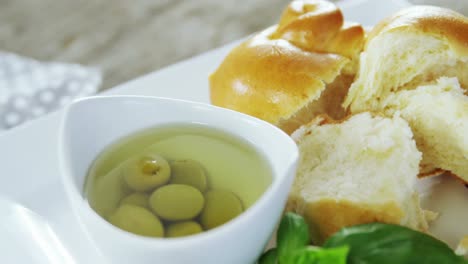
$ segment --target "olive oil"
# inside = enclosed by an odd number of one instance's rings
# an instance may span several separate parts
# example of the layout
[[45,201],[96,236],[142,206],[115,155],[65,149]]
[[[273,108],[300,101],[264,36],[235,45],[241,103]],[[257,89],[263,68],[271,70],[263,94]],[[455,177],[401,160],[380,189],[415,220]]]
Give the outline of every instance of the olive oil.
[[[157,236],[189,235],[194,234],[194,230],[208,230],[228,221],[250,207],[262,194],[271,182],[271,171],[266,160],[251,144],[224,132],[196,124],[174,124],[169,126],[151,128],[131,135],[114,143],[99,155],[90,168],[84,188],[90,206],[101,216],[120,228],[140,235]],[[136,216],[147,217],[150,211],[155,216],[137,220]],[[125,216],[125,212],[135,212],[130,216]],[[189,224],[178,224],[182,221]]]

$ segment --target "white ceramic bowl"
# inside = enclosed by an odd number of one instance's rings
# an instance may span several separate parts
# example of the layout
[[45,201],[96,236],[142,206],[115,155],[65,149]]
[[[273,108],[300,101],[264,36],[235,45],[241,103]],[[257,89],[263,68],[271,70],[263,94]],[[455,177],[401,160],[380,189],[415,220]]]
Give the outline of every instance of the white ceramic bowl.
[[[90,98],[78,101],[68,107],[65,113],[61,130],[59,154],[63,183],[71,205],[83,228],[91,240],[112,263],[133,263],[144,264],[148,263],[181,264],[193,263],[214,264],[253,264],[266,245],[280,217],[291,185],[294,177],[298,158],[298,149],[290,137],[277,128],[264,121],[233,111],[205,104],[164,98],[133,96],[109,96]],[[259,152],[263,153],[270,165],[272,173],[272,183],[258,201],[242,214],[231,221],[217,228],[198,235],[172,239],[142,237],[121,230],[108,223],[90,208],[83,195],[83,189],[86,173],[96,156],[110,144],[123,137],[143,129],[174,122],[179,123],[196,123],[226,131],[252,143]],[[72,226],[69,228],[81,228]]]

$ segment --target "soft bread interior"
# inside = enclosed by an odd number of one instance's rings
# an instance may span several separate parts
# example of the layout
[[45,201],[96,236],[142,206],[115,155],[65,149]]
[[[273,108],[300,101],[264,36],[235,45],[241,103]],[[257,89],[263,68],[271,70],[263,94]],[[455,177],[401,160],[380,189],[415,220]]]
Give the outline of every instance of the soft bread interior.
[[468,57],[458,56],[444,40],[430,35],[408,31],[397,31],[395,32],[386,32],[373,38],[367,45],[365,51],[361,53],[360,67],[358,77],[351,87],[348,95],[344,103],[345,108],[349,106],[352,112],[358,112],[368,110],[379,110],[386,105],[381,104],[385,97],[398,90],[411,89],[442,76],[457,77],[464,87],[468,87]]
[[321,93],[319,97],[312,100],[305,106],[292,115],[287,118],[283,118],[278,121],[277,126],[287,133],[290,134],[302,125],[308,123],[319,114],[326,114],[335,120],[342,119],[347,115],[344,109],[341,105],[347,93],[350,86],[354,79],[354,75],[340,74],[333,82],[326,85],[324,90]]
[[311,228],[310,233],[316,241],[322,241],[342,227],[377,221],[381,222],[401,224],[415,229],[424,230],[428,227],[423,211],[419,205],[419,199],[415,187],[421,154],[417,149],[408,124],[402,119],[396,116],[392,118],[373,117],[368,113],[363,113],[351,117],[345,121],[336,123],[322,116],[316,118],[309,124],[298,129],[292,136],[298,144],[301,156],[298,170],[286,209],[304,215]]
[[[408,120],[414,132],[418,147],[423,153],[424,157],[421,166],[420,176],[435,175],[448,170],[466,181],[468,164],[466,153],[466,143],[467,139],[465,98],[468,94],[468,23],[468,18],[451,10],[428,6],[416,6],[405,9],[382,21],[370,32],[364,50],[361,55],[359,72],[355,81],[351,86],[343,104],[353,114],[365,111],[370,111],[384,113],[390,116],[397,112],[401,112],[404,119]],[[448,77],[455,81],[438,81],[441,77]],[[435,87],[440,85],[446,88]]]
[[415,89],[402,91],[392,94],[387,98],[385,104],[387,106],[385,111],[389,115],[399,113],[404,119],[408,121],[414,133],[418,148],[423,154],[422,166],[429,166],[434,165],[440,168],[450,171],[461,178],[468,183],[468,96],[464,95],[464,91],[456,78],[448,78],[444,77],[437,80],[435,84],[420,86]]

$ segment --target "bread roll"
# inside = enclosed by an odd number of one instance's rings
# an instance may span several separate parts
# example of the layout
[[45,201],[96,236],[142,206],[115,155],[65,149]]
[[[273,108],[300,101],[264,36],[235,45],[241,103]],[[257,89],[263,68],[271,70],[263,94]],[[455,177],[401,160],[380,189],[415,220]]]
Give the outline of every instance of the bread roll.
[[308,223],[313,241],[322,242],[328,237],[343,227],[372,222],[379,222],[401,224],[417,230],[426,230],[428,225],[424,211],[420,207],[418,194],[415,189],[421,153],[417,149],[407,122],[398,117],[389,118],[373,117],[368,113],[361,113],[343,121],[336,122],[322,116],[316,118],[311,123],[296,130],[292,135],[299,147],[301,157],[295,181],[289,197],[287,209],[303,215]]
[[[409,121],[415,135],[418,147],[423,152],[423,161],[421,165],[421,176],[435,174],[448,170],[467,181],[468,159],[467,152],[468,131],[466,127],[466,108],[468,81],[468,18],[451,10],[428,6],[414,6],[401,11],[379,23],[370,33],[361,56],[359,73],[346,98],[344,104],[353,114],[364,111],[385,112],[391,116],[398,111],[402,111],[402,117]],[[461,85],[444,81],[436,83],[440,77],[455,77]],[[416,87],[430,84],[441,85],[444,87],[420,88]],[[412,92],[397,94],[401,91],[416,91]]]
[[310,120],[319,113],[326,113],[336,118],[342,118],[345,113],[341,105],[356,71],[357,65],[356,59],[364,44],[364,30],[359,24],[344,23],[341,11],[332,3],[325,1],[302,1],[293,1],[285,10],[279,24],[260,33],[233,49],[218,68],[210,77],[210,97],[213,104],[249,114],[277,125],[289,133]]

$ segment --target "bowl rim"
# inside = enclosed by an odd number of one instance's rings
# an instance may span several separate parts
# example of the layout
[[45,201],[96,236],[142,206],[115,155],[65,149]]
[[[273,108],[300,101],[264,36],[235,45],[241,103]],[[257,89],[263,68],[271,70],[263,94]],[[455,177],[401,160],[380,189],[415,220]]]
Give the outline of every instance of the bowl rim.
[[[297,146],[293,139],[279,128],[263,120],[232,110],[204,103],[172,98],[152,96],[128,95],[107,95],[105,96],[94,96],[79,99],[68,105],[65,109],[60,123],[58,139],[58,151],[59,169],[61,173],[61,180],[65,190],[68,201],[72,207],[73,212],[83,230],[87,233],[88,228],[81,218],[85,215],[101,229],[107,233],[112,233],[116,238],[145,247],[171,247],[192,245],[205,242],[221,236],[236,226],[247,225],[254,217],[257,211],[266,206],[272,200],[279,190],[284,181],[288,180],[288,171],[295,170],[299,157],[299,151]],[[282,173],[272,172],[272,182],[256,201],[246,210],[238,216],[226,223],[211,230],[205,231],[199,234],[174,238],[166,238],[148,237],[142,236],[125,231],[109,223],[95,212],[89,205],[84,198],[80,189],[73,181],[73,174],[70,170],[70,163],[65,154],[67,151],[65,131],[68,123],[68,117],[71,110],[77,105],[91,101],[118,100],[144,100],[167,101],[175,103],[187,105],[187,109],[195,107],[202,107],[211,111],[216,111],[225,116],[236,116],[243,120],[250,125],[255,124],[260,124],[263,129],[269,129],[285,142],[284,144],[290,146],[291,151],[287,154],[288,159],[285,159],[285,167]],[[230,133],[234,136],[241,137],[234,133]],[[211,124],[205,124],[209,127]],[[259,150],[255,145],[253,147]],[[269,161],[269,167],[272,167]]]

